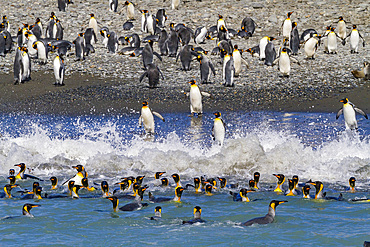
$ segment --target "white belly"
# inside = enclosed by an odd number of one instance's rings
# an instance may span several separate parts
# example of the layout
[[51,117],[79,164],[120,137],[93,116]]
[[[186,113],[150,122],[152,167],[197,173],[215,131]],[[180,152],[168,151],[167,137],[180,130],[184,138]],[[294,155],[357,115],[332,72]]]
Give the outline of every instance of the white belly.
[[289,38],[290,37],[290,33],[292,29],[292,23],[290,19],[289,20],[285,20],[283,26],[283,35],[285,38]]
[[347,104],[343,106],[343,113],[346,126],[347,129],[356,129],[357,127],[356,114],[352,106],[348,104]]
[[265,57],[265,48],[268,43],[268,42],[267,38],[262,38],[264,39],[261,39],[259,47],[260,47],[260,59],[264,59]]
[[283,52],[280,56],[279,61],[279,68],[282,74],[283,73],[285,75],[289,75],[290,71],[290,60],[289,56],[285,53],[283,55]]
[[317,40],[313,38],[311,38],[305,43],[304,48],[304,50],[307,57],[309,58],[313,57],[313,56],[315,53],[315,47],[317,43]]
[[213,132],[216,143],[217,142],[221,145],[223,145],[223,143],[225,135],[225,129],[223,124],[221,120],[219,119],[215,119],[214,123],[214,127]]
[[351,50],[355,51],[356,52],[357,52],[359,44],[360,39],[359,34],[357,31],[352,31],[350,38],[350,46]]
[[233,52],[234,65],[235,71],[235,75],[239,75],[241,71],[242,66],[241,63],[242,59],[240,53],[241,52]]
[[191,86],[190,93],[190,103],[191,113],[202,113],[202,97],[199,88],[196,86]]
[[334,33],[330,33],[328,36],[327,43],[328,41],[328,50],[329,52],[333,52],[337,51],[337,44],[336,35]]
[[155,124],[154,123],[154,118],[152,113],[150,109],[148,107],[141,110],[141,115],[144,127],[147,133],[154,133]]

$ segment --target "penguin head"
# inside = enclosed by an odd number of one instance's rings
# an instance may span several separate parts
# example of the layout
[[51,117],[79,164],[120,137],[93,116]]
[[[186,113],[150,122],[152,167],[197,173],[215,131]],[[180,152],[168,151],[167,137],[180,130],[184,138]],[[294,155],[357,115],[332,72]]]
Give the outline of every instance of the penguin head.
[[196,80],[192,80],[188,82],[192,85],[195,85],[196,84]]
[[268,37],[268,40],[271,41],[276,40],[276,38],[272,37]]
[[269,205],[269,207],[270,207],[275,210],[277,206],[286,202],[289,202],[287,201],[282,201],[276,200],[272,200]]
[[122,182],[118,183],[120,186],[120,190],[124,191],[125,189],[129,187],[129,182],[128,181],[130,180],[123,180]]
[[195,220],[196,219],[200,219],[201,217],[201,211],[202,211],[201,207],[197,206],[195,207],[194,208],[194,212],[193,212]]
[[285,176],[282,174],[273,174],[274,176],[278,178],[278,184],[280,184],[284,183],[285,179]]
[[32,215],[30,213],[31,209],[35,207],[39,207],[42,205],[34,204],[30,204],[26,203],[28,204],[24,204],[22,210],[23,215],[27,215],[32,217]]
[[292,179],[288,179],[288,185],[289,191],[293,190],[294,188],[294,181]]
[[175,189],[175,194],[177,197],[179,202],[181,199],[181,197],[184,190],[184,188],[180,186],[177,186]]
[[352,191],[356,190],[355,189],[355,181],[356,181],[355,177],[351,177],[349,180],[349,184]]
[[38,187],[41,185],[37,182],[34,182],[33,185],[33,190],[34,194],[37,188]]
[[256,184],[259,182],[260,177],[260,173],[259,172],[255,172],[254,175],[254,180]]
[[148,102],[146,101],[144,101],[142,102],[143,106],[148,106]]
[[309,195],[310,187],[309,185],[305,185],[302,189],[302,191],[305,197],[307,197]]
[[36,18],[35,24],[36,22],[36,24],[41,23],[41,22],[40,18]]
[[157,206],[156,208],[155,206],[154,212],[157,213],[159,212],[160,214],[162,210],[161,206]]
[[138,176],[136,177],[134,182],[137,183],[141,185],[143,180],[144,177],[145,179],[145,176]]
[[296,187],[298,185],[299,179],[297,175],[294,175],[292,178],[292,179],[294,183],[294,187]]
[[287,50],[284,46],[282,49],[282,53],[287,53]]
[[155,179],[159,179],[161,175],[162,176],[165,172],[156,172],[155,175]]
[[37,50],[37,42],[39,41],[36,41],[32,46],[33,48]]
[[315,181],[317,182],[310,182],[311,185],[315,185],[314,186],[316,190],[316,195],[321,191],[323,190],[323,183],[319,181]]
[[162,178],[161,181],[161,186],[163,187],[167,187],[169,184],[169,182],[167,178]]
[[52,189],[55,189],[57,185],[58,181],[57,177],[53,176],[49,178],[51,179],[50,180],[52,184]]
[[68,186],[69,191],[71,192],[74,186],[75,182],[73,181],[69,181]]
[[339,21],[343,21],[344,20],[342,16],[339,16]]
[[171,175],[175,182],[178,183],[180,180],[180,176],[176,173],[175,173]]
[[92,16],[90,17],[93,18],[94,16],[94,14],[92,13],[88,15]]
[[220,188],[225,188],[227,183],[227,179],[225,178],[216,177],[219,179],[220,183]]
[[249,186],[252,190],[255,186],[255,180],[254,179],[250,179],[249,182]]
[[84,169],[85,168],[81,165],[76,165],[78,166],[72,166],[72,168],[75,168],[78,172],[82,172]]
[[130,2],[126,1],[125,1],[124,5],[127,5],[125,6],[129,5]]
[[205,188],[205,190],[206,194],[211,195],[212,194],[212,190],[213,186],[210,184],[208,182]]
[[[128,41],[126,42],[130,43],[130,40],[128,36],[124,37],[125,41]],[[101,30],[101,32],[102,32],[102,31]]]
[[334,32],[335,28],[336,27],[331,27],[330,30],[332,32]]
[[7,16],[5,14],[2,18],[4,19],[2,20],[6,20],[7,18]]
[[234,45],[234,50],[238,50],[238,45]]
[[199,189],[200,185],[200,179],[197,177],[195,177],[194,180],[195,189]]
[[223,16],[219,14],[218,13],[219,19],[223,19]]
[[174,25],[174,23],[170,23],[170,28],[174,28],[175,23]]
[[293,28],[297,26],[297,22],[293,22],[292,25],[292,29],[295,29]]
[[11,176],[15,174],[15,170],[13,169],[9,169],[9,175]]
[[289,12],[287,13],[287,17],[290,18],[291,14],[292,16],[293,10],[292,12]]
[[41,196],[42,188],[43,187],[39,186],[37,188],[36,186],[35,193],[35,194],[38,200],[43,198]]
[[356,29],[357,27],[358,26],[354,24],[352,27],[354,28],[352,29]]
[[[20,167],[21,171],[23,171],[27,168],[26,167],[25,163],[21,163],[19,164],[13,165],[16,166]],[[22,48],[24,48],[23,46]]]
[[148,40],[149,45],[152,46],[153,46],[154,41],[152,40]]
[[145,185],[144,187],[140,187],[138,190],[138,194],[140,197],[142,201],[143,199],[143,197],[144,193],[147,188]]
[[86,188],[88,188],[89,187],[88,180],[87,178],[83,178],[81,181],[82,186]]
[[10,185],[14,185],[16,181],[16,177],[13,175],[12,175],[7,178],[10,180],[9,183]]
[[331,28],[331,26],[326,26],[326,30],[329,31]]
[[348,102],[348,98],[345,98],[339,101],[340,102],[344,104],[347,104]]
[[227,31],[227,30],[224,25],[221,25],[220,30],[221,31]]
[[115,212],[116,212],[119,202],[119,201],[116,196],[108,196],[110,197],[105,197],[112,202],[113,206],[114,213]]
[[216,118],[220,118],[221,117],[221,113],[219,112],[215,112],[214,114]]
[[12,184],[8,184],[4,186],[4,192],[5,192],[7,197],[10,198],[12,198],[11,191],[12,189],[18,186],[18,184],[10,185]]

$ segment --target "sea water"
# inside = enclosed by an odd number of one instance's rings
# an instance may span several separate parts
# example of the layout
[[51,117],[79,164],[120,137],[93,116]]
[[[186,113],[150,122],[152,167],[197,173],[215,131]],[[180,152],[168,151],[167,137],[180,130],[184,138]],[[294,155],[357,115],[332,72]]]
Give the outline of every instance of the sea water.
[[[77,172],[72,166],[80,164],[87,170],[90,185],[98,189],[94,192],[80,190],[80,199],[63,198],[35,200],[20,200],[19,188],[12,189],[13,199],[0,198],[0,232],[1,246],[24,245],[112,246],[119,245],[170,245],[187,246],[228,245],[237,246],[251,244],[258,246],[285,245],[324,246],[358,246],[370,240],[370,203],[356,203],[349,200],[355,198],[369,198],[370,152],[370,121],[358,115],[359,128],[358,132],[345,130],[343,116],[336,121],[334,113],[225,112],[221,113],[228,129],[223,147],[213,143],[211,133],[214,115],[208,111],[201,117],[188,117],[187,113],[164,113],[165,123],[156,117],[156,136],[146,136],[138,126],[139,112],[117,116],[103,115],[74,117],[18,114],[0,115],[0,184],[2,188],[7,182],[8,169],[20,170],[13,165],[23,162],[27,165],[27,173],[44,179],[40,183],[45,194],[66,193],[67,189],[61,185]],[[181,202],[149,203],[148,207],[132,212],[113,212],[111,201],[101,197],[100,186],[101,181],[108,181],[111,193],[123,177],[145,175],[143,184],[150,186],[144,194],[144,202],[148,202],[147,191],[151,191],[155,196],[174,197],[175,184],[171,176],[174,172],[180,174],[182,186],[193,183],[193,178],[203,176],[210,178],[224,177],[228,179],[228,184],[240,184],[238,189],[227,188],[214,190],[212,196],[197,194],[190,188],[184,191]],[[330,196],[337,196],[342,193],[345,201],[327,201],[304,199],[300,196],[290,197],[272,192],[277,180],[273,173],[282,173],[288,178],[298,174],[301,186],[309,180],[324,182],[324,190]],[[289,201],[277,207],[275,222],[268,225],[240,226],[241,222],[267,214],[269,202],[274,199]],[[252,202],[234,202],[229,192],[238,192],[240,188],[248,188],[248,181],[256,171],[261,173],[259,191],[247,193]],[[192,219],[194,206],[200,206],[205,223],[192,225],[182,225],[182,221]],[[162,177],[169,177],[170,187],[161,188],[153,176],[156,171],[166,172]],[[42,206],[32,209],[33,218],[21,217],[24,203],[35,203]],[[158,221],[149,220],[158,204],[162,207],[162,219]],[[59,188],[55,191],[50,190],[51,184],[49,179],[52,175],[59,178]],[[356,193],[348,192],[348,178],[356,177]],[[31,188],[33,180],[16,181],[22,189]],[[121,199],[120,206],[132,201]],[[311,185],[311,196],[315,190]]]

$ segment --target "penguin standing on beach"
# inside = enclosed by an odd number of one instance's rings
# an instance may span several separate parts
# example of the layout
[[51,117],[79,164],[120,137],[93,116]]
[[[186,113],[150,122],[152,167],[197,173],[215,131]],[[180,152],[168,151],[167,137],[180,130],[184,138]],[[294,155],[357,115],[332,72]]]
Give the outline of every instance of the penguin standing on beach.
[[197,56],[197,61],[199,61],[200,65],[201,83],[202,84],[208,84],[209,82],[210,77],[211,73],[213,73],[215,77],[216,73],[214,67],[211,61],[205,54],[201,53],[200,52]]
[[148,64],[147,65],[147,70],[142,74],[140,78],[140,82],[142,81],[144,77],[148,77],[149,83],[149,88],[155,88],[159,82],[160,77],[160,75],[163,81],[164,79],[164,77],[160,69],[155,64],[151,63],[150,63]]
[[179,38],[177,33],[175,29],[174,28],[174,23],[171,23],[170,26],[170,30],[167,41],[166,40],[169,56],[170,57],[176,57],[179,44]]
[[365,46],[365,41],[362,36],[357,29],[357,27],[356,25],[352,25],[353,28],[350,34],[343,40],[343,44],[345,44],[345,40],[348,38],[350,38],[350,47],[351,53],[358,53],[358,49],[360,41],[360,37],[361,38],[363,43],[362,43],[364,48]]
[[93,39],[92,41],[93,43],[97,43],[97,41],[96,37],[98,34],[98,28],[97,21],[94,14],[92,12],[90,15],[89,25],[88,27],[93,29],[94,31]]
[[117,51],[118,47],[118,43],[117,36],[115,32],[111,32],[107,35],[108,39],[107,48],[108,48],[108,52],[113,53],[115,53]]
[[150,109],[147,101],[143,101],[143,105],[141,109],[141,114],[139,118],[139,127],[141,127],[143,123],[144,127],[144,128],[147,134],[155,134],[155,127],[153,114],[154,115],[158,117],[164,122],[165,122],[165,119],[158,113]]
[[95,52],[95,50],[93,46],[93,43],[95,43],[97,39],[93,28],[87,28],[85,32],[84,33],[84,37],[85,51],[84,49],[85,56],[88,56],[90,52],[93,53]]
[[148,32],[147,31],[147,18],[149,15],[149,14],[148,10],[140,10],[142,14],[141,23],[141,31],[144,33]]
[[135,19],[134,14],[134,9],[135,7],[133,3],[128,1],[125,1],[126,11],[127,19],[132,20],[134,20]]
[[221,113],[219,112],[214,113],[215,116],[214,123],[212,130],[212,134],[213,140],[221,146],[223,145],[226,130],[226,126],[222,118],[221,117]]
[[153,60],[155,54],[162,62],[162,59],[160,55],[157,52],[153,51],[153,40],[148,40],[148,44],[145,45],[142,51],[142,58],[144,69],[147,69],[147,65],[153,63]]
[[297,60],[292,57],[289,56],[288,52],[286,47],[283,47],[279,57],[274,61],[274,65],[277,61],[279,65],[279,69],[283,76],[288,77],[289,77],[291,68],[291,64],[290,66],[291,61],[293,61],[299,64],[300,66],[300,64]]
[[45,65],[47,63],[48,55],[48,51],[43,41],[37,41],[33,44],[33,48],[37,50],[37,57],[39,61],[39,63]]
[[284,21],[282,25],[283,32],[281,33],[283,33],[283,37],[289,39],[292,28],[292,22],[290,18],[290,16],[291,16],[293,12],[288,12],[287,15],[287,17]]
[[255,21],[251,18],[249,17],[247,17],[243,19],[241,25],[241,30],[242,30],[247,33],[247,38],[252,37],[252,36],[254,33],[256,25]]
[[328,49],[328,53],[332,54],[336,54],[337,52],[337,38],[339,38],[338,34],[335,33],[335,28],[333,27],[331,27],[330,31],[327,35],[327,41]]
[[239,50],[237,45],[234,45],[233,55],[235,71],[235,77],[238,77],[242,70],[242,63],[245,63],[248,68],[248,65],[246,61],[243,58],[241,54],[242,51],[243,53],[243,50]]
[[174,11],[174,9],[178,9],[178,8],[180,4],[180,0],[172,0],[171,3],[171,7]]
[[260,40],[259,47],[259,56],[260,60],[265,60],[265,49],[267,45],[269,42],[270,41],[275,40],[275,38],[274,37],[270,37],[266,36],[264,37]]
[[273,43],[269,40],[265,48],[265,52],[264,50],[265,55],[264,64],[268,66],[272,66],[276,58],[276,51]]
[[346,36],[346,22],[342,16],[340,16],[338,22],[337,27],[338,33],[338,37],[342,39],[342,40],[346,38],[347,34]]
[[342,113],[344,116],[345,123],[346,129],[355,130],[353,129],[357,130],[358,128],[356,117],[356,112],[361,113],[359,114],[363,115],[367,120],[368,118],[365,112],[358,108],[352,103],[347,99],[349,98],[345,98],[339,101],[342,103],[343,103],[343,105],[342,109],[339,110],[336,116],[336,118],[337,120]]
[[56,82],[53,84],[56,86],[64,86],[64,75],[65,71],[64,62],[63,58],[61,56],[57,55],[54,60],[53,65],[55,78]]
[[201,92],[198,86],[197,87],[196,82],[197,81],[193,80],[189,82],[191,84],[190,89],[189,95],[190,97],[190,105],[191,115],[189,116],[193,117],[196,113],[198,117],[201,116],[203,112],[202,107],[202,94],[206,96],[209,96],[209,94],[204,92]]
[[84,57],[85,46],[84,33],[79,33],[77,38],[73,41],[73,43],[75,46],[75,50],[76,60],[82,60],[86,59]]
[[178,54],[176,58],[176,63],[179,57],[182,65],[182,70],[187,71],[191,70],[191,62],[193,58],[194,53],[192,50],[192,45],[185,45]]
[[156,18],[158,26],[158,27],[163,28],[165,27],[165,23],[167,19],[167,17],[165,9],[158,9],[156,14]]
[[168,51],[167,42],[166,43],[168,36],[167,31],[164,29],[162,29],[159,35],[158,46],[160,51],[160,55],[162,56],[166,56],[168,55]]
[[33,43],[37,41],[37,37],[33,34],[30,32],[26,32],[25,37],[26,35],[27,41],[27,45],[28,53],[31,58],[35,58],[37,55],[37,50],[33,48]]
[[226,55],[225,58],[228,57],[227,61],[226,63],[224,58],[224,86],[230,87],[234,87],[234,79],[235,71],[233,55],[232,54],[230,55]]
[[298,23],[294,22],[292,24],[292,30],[291,30],[289,42],[291,51],[292,51],[292,55],[298,55],[298,52],[300,44],[299,32],[298,31],[297,24]]
[[322,35],[323,39],[324,49],[324,53],[328,53],[328,39],[327,35],[329,34],[331,30],[331,26],[328,26],[327,25],[326,30],[323,36]]
[[26,47],[22,47],[21,54],[22,65],[23,69],[22,78],[22,82],[26,81],[31,80],[31,62],[30,57],[28,53],[28,49]]
[[50,15],[48,23],[46,24],[45,37],[48,38],[53,38],[53,30],[55,22],[56,17],[54,12],[51,12],[51,15]]
[[305,42],[304,47],[304,51],[307,59],[314,59],[314,56],[317,49],[319,45],[320,41],[320,36],[316,35],[318,34],[311,33],[310,35],[311,37]]
[[195,32],[194,38],[194,42],[197,44],[204,44],[207,34],[207,28],[203,26],[204,27],[198,27]]
[[118,4],[118,0],[109,0],[109,11],[113,12],[117,12]]

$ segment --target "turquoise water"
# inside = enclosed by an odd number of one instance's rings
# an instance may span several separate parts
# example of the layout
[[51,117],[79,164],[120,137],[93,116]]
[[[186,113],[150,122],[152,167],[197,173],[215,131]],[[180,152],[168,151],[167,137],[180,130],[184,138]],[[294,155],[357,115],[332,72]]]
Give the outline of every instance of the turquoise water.
[[[79,199],[66,198],[34,200],[21,200],[17,188],[13,190],[13,199],[0,199],[0,215],[1,245],[46,245],[107,246],[132,244],[193,246],[198,245],[242,245],[251,244],[259,246],[284,245],[327,246],[361,246],[365,240],[370,241],[369,203],[354,203],[348,199],[369,197],[370,158],[369,121],[358,115],[359,133],[345,131],[343,117],[335,121],[335,114],[324,113],[224,112],[223,117],[229,128],[223,148],[212,144],[210,132],[213,122],[213,113],[207,113],[200,119],[187,117],[186,113],[163,114],[167,122],[156,121],[156,136],[153,140],[142,135],[142,130],[137,127],[138,112],[120,116],[87,116],[79,117],[28,115],[0,115],[0,157],[1,187],[7,183],[8,170],[23,161],[32,170],[25,172],[45,179],[40,185],[47,194],[64,193],[67,189],[60,185],[75,174],[74,165],[83,164],[88,173],[90,185],[106,180],[112,192],[122,177],[145,175],[144,182],[155,196],[174,197],[174,182],[170,175],[174,173],[180,174],[183,185],[191,183],[195,176],[226,177],[230,183],[239,183],[240,187],[248,188],[248,181],[256,170],[261,173],[260,191],[248,193],[251,203],[234,202],[228,192],[238,189],[219,189],[211,196],[196,194],[191,190],[184,190],[181,203],[171,202],[151,205],[138,211],[113,213],[111,201],[101,197],[101,191],[91,192],[81,190]],[[345,201],[325,201],[304,199],[300,196],[288,197],[272,192],[276,180],[272,173],[283,173],[288,178],[298,174],[301,183],[310,180],[324,182],[324,189],[330,197],[343,193]],[[277,215],[273,224],[244,227],[238,225],[252,218],[265,215],[272,199],[289,201],[277,207]],[[199,205],[202,209],[202,217],[207,223],[191,225],[182,225],[182,221],[192,219],[193,207]],[[158,171],[167,171],[163,176],[170,179],[170,188],[160,188],[153,174]],[[32,209],[33,218],[22,217],[22,206],[26,203],[37,203],[42,207]],[[158,204],[162,207],[162,219],[158,221],[149,220]],[[50,176],[58,176],[60,186],[56,192],[50,190]],[[348,193],[348,178],[355,175],[357,192]],[[31,189],[33,180],[16,181],[23,188]],[[132,201],[121,199],[120,206]],[[143,202],[148,202],[147,191]],[[315,190],[311,185],[311,196]]]

